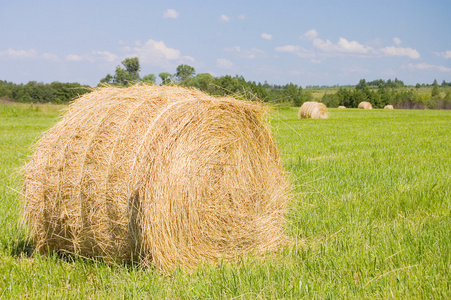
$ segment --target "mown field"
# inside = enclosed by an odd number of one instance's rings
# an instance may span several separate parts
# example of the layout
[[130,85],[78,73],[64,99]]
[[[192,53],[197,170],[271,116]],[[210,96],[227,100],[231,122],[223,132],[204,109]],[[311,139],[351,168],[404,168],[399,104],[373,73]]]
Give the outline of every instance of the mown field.
[[298,245],[269,256],[264,262],[245,257],[237,264],[203,265],[191,275],[179,270],[169,276],[163,276],[152,268],[144,269],[135,266],[107,265],[101,262],[68,257],[29,255],[33,247],[26,241],[26,233],[19,221],[20,211],[20,176],[15,173],[31,152],[29,147],[38,139],[41,133],[57,121],[62,106],[0,105],[0,299],[52,298],[85,299],[147,299],[151,298],[208,299],[391,299],[451,299],[451,111],[426,110],[422,111],[394,110],[330,110],[330,118],[325,120],[298,120],[296,110],[291,108],[273,110],[270,121],[286,168],[293,184],[293,199],[287,218],[287,232]]

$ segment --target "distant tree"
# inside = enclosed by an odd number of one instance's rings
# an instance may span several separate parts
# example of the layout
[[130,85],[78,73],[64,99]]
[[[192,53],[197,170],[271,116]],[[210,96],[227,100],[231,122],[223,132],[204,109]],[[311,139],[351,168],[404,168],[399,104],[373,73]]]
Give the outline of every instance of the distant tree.
[[302,105],[305,101],[303,98],[303,91],[301,86],[297,86],[296,84],[290,83],[285,86],[283,95],[286,100],[292,102],[293,106],[298,107]]
[[438,82],[437,84],[437,80],[434,80],[432,89],[431,94],[432,97],[436,97],[439,96],[440,92]]
[[356,90],[361,90],[365,88],[367,88],[367,84],[365,79],[361,79],[357,85],[355,87]]
[[149,74],[144,76],[143,76],[141,80],[146,83],[153,84],[155,84],[156,80],[156,78],[154,74]]
[[130,81],[127,71],[119,66],[116,67],[114,78],[113,81],[114,84],[127,85]]
[[421,88],[421,84],[419,83],[417,83],[415,87],[418,89]]
[[215,88],[214,83],[215,79],[211,74],[207,73],[199,73],[201,74],[197,74],[193,79],[192,78],[191,85],[199,89],[208,93],[214,93]]
[[171,83],[172,79],[172,75],[170,73],[166,72],[161,72],[160,74],[159,72],[159,77],[161,78],[163,86],[164,84],[168,84]]
[[394,83],[395,87],[394,85],[395,88],[400,88],[405,86],[403,81],[399,80],[396,78],[395,77]]
[[192,67],[188,65],[184,64],[180,65],[179,65],[176,70],[176,76],[179,81],[185,81],[190,78],[192,78],[195,74],[195,69]]
[[311,91],[309,90],[304,90],[302,94],[303,102],[313,101],[314,99],[313,100],[313,95]]
[[100,83],[103,83],[108,84],[113,82],[113,76],[111,74],[107,74],[105,77],[100,80]]
[[393,95],[390,89],[389,88],[381,87],[378,89],[378,93],[380,101],[380,105],[383,106],[387,105],[388,104],[393,104]]
[[140,80],[139,72],[140,70],[140,66],[138,57],[131,58],[127,58],[122,61],[123,69],[119,64],[116,68],[114,76],[108,74],[100,80],[100,83],[109,83],[123,85],[127,85],[131,83],[136,82]]
[[328,107],[335,108],[339,106],[339,100],[336,94],[328,94],[326,93],[322,96],[321,101],[321,102],[325,104]]
[[136,81],[140,79],[139,73],[140,69],[139,57],[134,57],[132,58],[127,58],[125,59],[121,62],[127,72],[128,76],[130,81]]

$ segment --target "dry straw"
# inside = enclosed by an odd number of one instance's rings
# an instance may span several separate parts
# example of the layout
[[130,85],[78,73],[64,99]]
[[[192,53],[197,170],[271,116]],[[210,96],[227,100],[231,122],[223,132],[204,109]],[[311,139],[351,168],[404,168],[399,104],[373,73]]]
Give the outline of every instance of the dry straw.
[[327,107],[322,103],[311,101],[313,102],[304,102],[300,108],[298,114],[298,118],[302,118],[323,119],[328,117]]
[[338,106],[339,109],[346,109],[346,107],[344,106]]
[[58,251],[88,257],[101,258],[108,262],[138,262],[144,265],[153,265],[161,271],[171,271],[178,265],[191,269],[204,260],[232,259],[252,251],[257,254],[276,249],[287,241],[282,229],[288,201],[288,186],[277,148],[272,136],[264,121],[266,110],[263,106],[229,97],[223,98],[209,96],[198,90],[172,86],[135,85],[129,88],[106,87],[97,89],[73,102],[59,123],[49,130],[37,144],[34,154],[24,168],[23,202],[24,216],[36,242],[36,249],[41,252]]
[[358,107],[359,109],[363,109],[367,110],[368,109],[372,109],[372,105],[371,103],[366,101],[363,101],[359,103]]
[[394,109],[393,105],[387,105],[383,107],[385,108],[383,109]]

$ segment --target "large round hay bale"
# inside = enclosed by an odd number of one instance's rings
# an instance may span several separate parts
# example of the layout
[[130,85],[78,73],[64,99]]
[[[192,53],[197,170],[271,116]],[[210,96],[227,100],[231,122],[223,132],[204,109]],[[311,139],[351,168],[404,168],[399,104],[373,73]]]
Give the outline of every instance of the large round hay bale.
[[363,109],[367,110],[368,109],[372,109],[372,105],[371,103],[366,101],[363,101],[359,103],[358,107],[359,109]]
[[394,109],[393,105],[386,105],[385,104],[384,109]]
[[287,207],[288,185],[275,142],[264,120],[266,109],[260,105],[227,97],[212,97],[198,90],[172,86],[136,85],[128,88],[105,87],[97,89],[73,102],[59,123],[50,129],[37,144],[34,153],[24,168],[23,201],[24,215],[39,252],[58,251],[88,257],[99,257],[108,262],[122,262],[137,261],[145,265],[153,264],[162,271],[174,269],[178,265],[193,268],[202,260],[232,259],[252,251],[257,254],[276,249],[286,241],[282,228]]
[[346,109],[346,107],[344,106],[338,106],[339,109]]
[[312,101],[310,102],[304,102],[301,106],[298,113],[298,118],[302,118],[323,119],[328,117],[327,107],[322,103]]

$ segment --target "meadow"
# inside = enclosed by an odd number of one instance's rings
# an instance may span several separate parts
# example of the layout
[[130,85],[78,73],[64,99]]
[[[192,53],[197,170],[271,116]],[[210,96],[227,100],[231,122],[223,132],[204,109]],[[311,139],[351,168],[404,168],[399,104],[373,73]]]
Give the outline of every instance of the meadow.
[[427,299],[450,299],[451,293],[451,111],[427,110],[384,110],[330,109],[330,118],[323,120],[299,120],[295,109],[289,107],[274,109],[269,118],[288,175],[293,185],[293,197],[287,217],[287,232],[295,244],[270,255],[263,262],[250,256],[241,259],[235,264],[223,262],[216,265],[204,264],[191,274],[178,270],[172,274],[164,276],[154,269],[130,265],[107,265],[100,261],[72,257],[31,255],[33,245],[27,241],[27,233],[20,221],[20,200],[21,178],[17,171],[31,153],[30,146],[57,121],[64,106],[52,105],[0,105],[0,299],[40,299],[44,298],[95,299],[147,299],[151,298],[202,299]]

